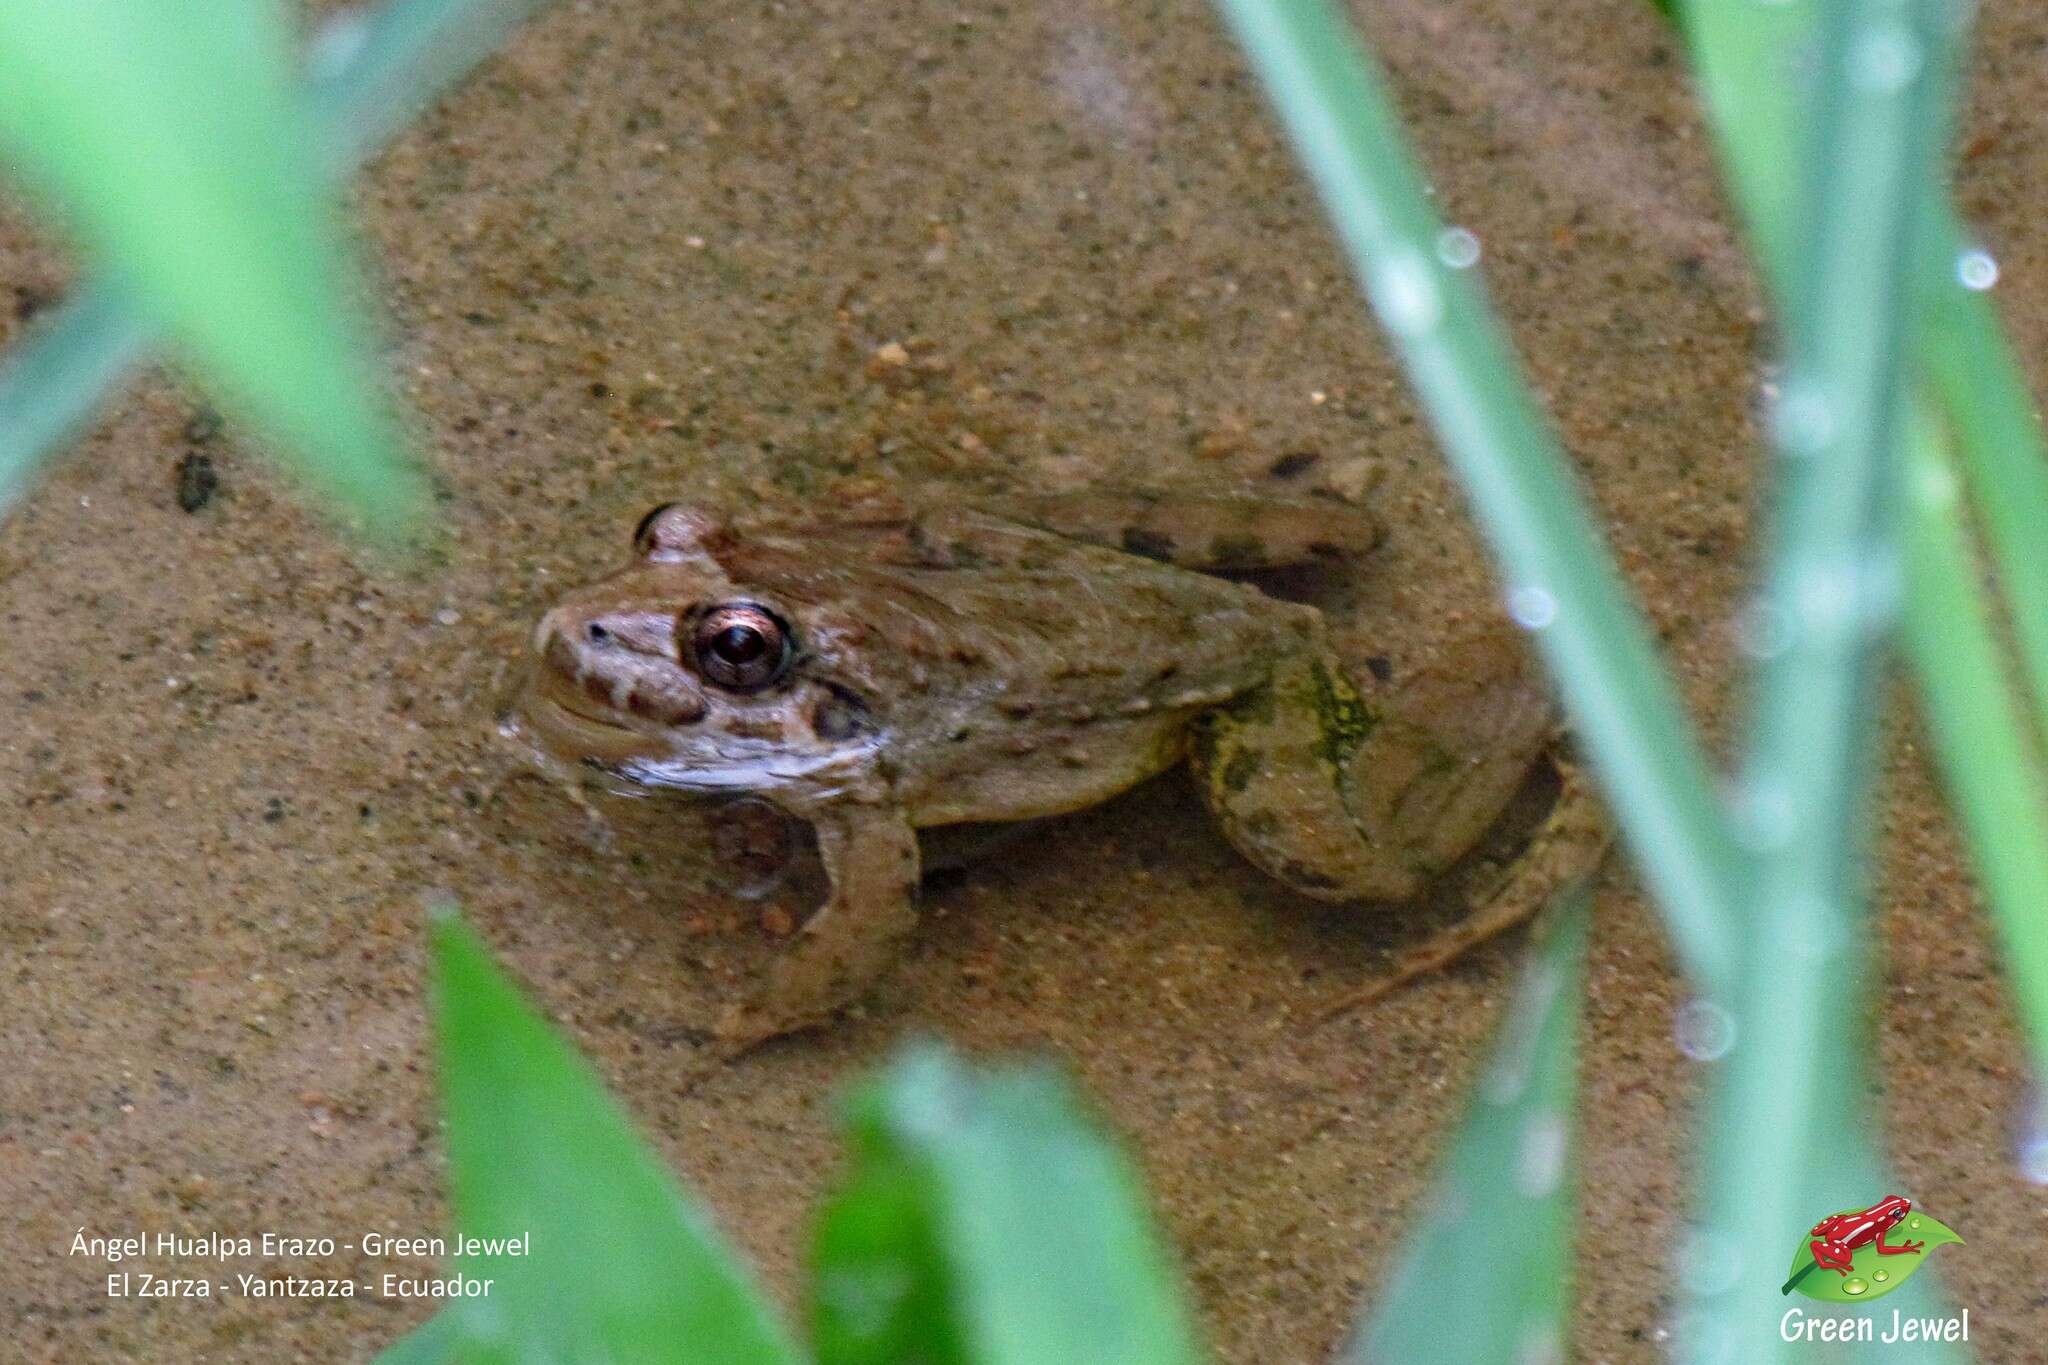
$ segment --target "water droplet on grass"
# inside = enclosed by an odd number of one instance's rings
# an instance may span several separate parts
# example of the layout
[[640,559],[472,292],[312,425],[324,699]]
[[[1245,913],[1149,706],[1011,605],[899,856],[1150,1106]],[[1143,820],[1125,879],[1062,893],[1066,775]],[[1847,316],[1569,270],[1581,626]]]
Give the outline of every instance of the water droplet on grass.
[[1858,41],[1851,55],[1850,72],[1852,80],[1863,89],[1877,93],[1890,94],[1904,89],[1919,73],[1922,63],[1921,50],[1909,30],[1898,24],[1887,24],[1872,29]]
[[1836,558],[1809,562],[1795,580],[1793,593],[1800,622],[1807,630],[1819,635],[1833,636],[1856,622],[1861,604],[1861,578],[1852,562]]
[[1681,1244],[1679,1270],[1682,1280],[1696,1296],[1709,1297],[1726,1292],[1734,1287],[1741,1270],[1742,1259],[1737,1245],[1727,1233],[1712,1227],[1694,1226],[1686,1234]]
[[1981,249],[1968,249],[1959,254],[1957,261],[1957,278],[1964,287],[1974,291],[1989,290],[1999,279],[1999,268],[1995,259],[1987,252]]
[[1407,249],[1395,249],[1369,275],[1370,291],[1385,325],[1397,335],[1412,336],[1431,330],[1441,319],[1443,306],[1441,294],[1429,264],[1418,252]]
[[1834,414],[1825,394],[1805,383],[1787,383],[1771,410],[1770,419],[1775,438],[1786,454],[1797,456],[1810,455],[1820,450],[1832,439],[1835,429]]
[[2048,1186],[2048,1101],[2037,1095],[2028,1101],[2021,1113],[2017,1157],[2022,1175],[2032,1183]]
[[1518,1341],[1513,1365],[1561,1365],[1565,1358],[1557,1327],[1550,1322],[1535,1322],[1525,1326]]
[[1510,590],[1507,605],[1510,616],[1520,626],[1531,631],[1545,629],[1555,621],[1558,607],[1555,597],[1546,589],[1538,586],[1524,585]]
[[1436,240],[1436,252],[1439,260],[1446,266],[1455,270],[1467,269],[1476,264],[1481,257],[1481,245],[1477,236],[1469,230],[1462,227],[1451,226],[1439,233]]
[[1737,644],[1749,658],[1760,660],[1776,657],[1789,647],[1791,640],[1790,626],[1783,613],[1772,603],[1759,598],[1743,608],[1735,620]]
[[1755,851],[1768,851],[1783,847],[1796,834],[1797,820],[1791,796],[1778,781],[1760,776],[1738,787],[1733,804],[1738,836],[1746,846]]
[[1562,1181],[1569,1151],[1569,1129],[1563,1117],[1557,1113],[1545,1111],[1531,1116],[1522,1133],[1516,1168],[1516,1182],[1519,1192],[1531,1199],[1547,1198],[1556,1192]]
[[1676,1011],[1673,1021],[1674,1040],[1682,1053],[1698,1062],[1714,1062],[1726,1055],[1732,1047],[1736,1036],[1736,1024],[1728,1011],[1712,1001],[1696,999],[1687,1002]]

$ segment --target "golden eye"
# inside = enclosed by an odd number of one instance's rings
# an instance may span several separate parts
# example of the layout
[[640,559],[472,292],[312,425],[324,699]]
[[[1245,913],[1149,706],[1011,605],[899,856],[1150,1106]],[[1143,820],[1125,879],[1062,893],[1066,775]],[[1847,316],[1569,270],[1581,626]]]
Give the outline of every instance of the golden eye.
[[793,658],[791,634],[781,620],[761,606],[745,601],[714,606],[701,617],[692,634],[692,650],[698,672],[708,681],[734,692],[753,692],[772,685],[784,677]]

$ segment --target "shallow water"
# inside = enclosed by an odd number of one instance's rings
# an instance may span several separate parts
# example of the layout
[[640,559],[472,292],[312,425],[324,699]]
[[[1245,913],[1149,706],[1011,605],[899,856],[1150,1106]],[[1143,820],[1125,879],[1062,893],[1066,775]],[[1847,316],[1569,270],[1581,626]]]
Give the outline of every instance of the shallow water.
[[[443,555],[411,570],[366,561],[230,434],[199,443],[189,393],[159,378],[140,384],[0,538],[0,785],[18,814],[0,826],[0,1052],[0,1314],[31,1359],[283,1361],[365,1357],[418,1312],[234,1297],[198,1309],[105,1299],[102,1266],[64,1255],[74,1231],[434,1232],[446,1217],[420,1000],[422,892],[451,891],[785,1294],[810,1204],[833,1165],[833,1087],[907,1031],[939,1031],[978,1051],[1041,1045],[1066,1053],[1141,1156],[1222,1358],[1243,1363],[1323,1359],[1414,1208],[1506,992],[1513,955],[1500,947],[1327,1028],[1304,1023],[1454,907],[1374,918],[1307,905],[1233,857],[1178,778],[1059,822],[934,891],[918,948],[857,1019],[767,1050],[683,1095],[695,1034],[776,950],[756,908],[719,895],[698,822],[655,804],[607,806],[602,830],[551,788],[506,771],[490,723],[529,621],[556,590],[615,564],[641,511],[667,497],[833,501],[885,486],[964,494],[1133,480],[1286,485],[1355,494],[1375,477],[1394,534],[1363,575],[1327,595],[1345,647],[1407,672],[1498,601],[1458,499],[1247,75],[1202,6],[563,4],[379,162],[360,189],[398,373],[445,491]],[[1445,205],[1481,239],[1484,271],[1695,702],[1717,735],[1729,717],[1733,609],[1746,564],[1759,313],[1719,203],[1673,43],[1644,6],[1386,2],[1367,15]],[[1907,1191],[1969,1239],[1942,1266],[1987,1361],[2019,1359],[2048,1333],[2048,1307],[2027,1286],[2041,1203],[2011,1159],[2023,1070],[1989,948],[1910,726],[1891,747],[1885,886],[1892,1147]],[[1584,1080],[1588,1133],[1576,1359],[1653,1359],[1669,1311],[1692,1081],[1673,1023],[1685,996],[1627,871],[1614,867],[1598,894]],[[1962,199],[2002,264],[1998,292],[2025,353],[2048,354],[2037,187],[2048,181],[2038,89],[2048,16],[2009,4],[1986,13]],[[24,313],[63,282],[62,260],[11,216],[0,221],[0,285]],[[219,475],[211,502],[181,511],[174,470],[196,448]]]

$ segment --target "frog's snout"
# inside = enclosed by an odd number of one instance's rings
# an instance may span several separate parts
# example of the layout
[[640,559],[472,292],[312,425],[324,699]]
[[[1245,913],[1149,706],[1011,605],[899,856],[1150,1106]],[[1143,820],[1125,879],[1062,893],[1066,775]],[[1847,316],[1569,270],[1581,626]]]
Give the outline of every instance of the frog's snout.
[[666,613],[640,610],[592,611],[565,604],[545,615],[536,630],[535,647],[546,682],[558,703],[591,719],[605,719],[605,713],[623,713],[662,726],[687,725],[703,719],[707,709],[705,698],[679,663],[674,618]]

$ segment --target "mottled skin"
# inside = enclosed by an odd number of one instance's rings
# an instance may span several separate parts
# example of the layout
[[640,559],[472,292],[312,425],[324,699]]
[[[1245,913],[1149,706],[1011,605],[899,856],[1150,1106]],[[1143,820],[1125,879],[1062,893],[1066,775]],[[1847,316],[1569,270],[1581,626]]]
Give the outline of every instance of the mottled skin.
[[[562,600],[539,622],[518,724],[545,754],[598,770],[617,790],[763,796],[814,827],[832,891],[762,986],[721,1024],[725,1038],[743,1043],[814,1024],[862,993],[892,962],[916,922],[920,828],[1052,816],[1098,803],[1185,759],[1225,836],[1256,865],[1310,896],[1335,901],[1406,899],[1485,833],[1553,737],[1554,716],[1517,640],[1494,633],[1453,645],[1442,664],[1382,701],[1368,701],[1332,652],[1320,613],[1191,568],[1253,570],[1364,553],[1379,537],[1365,513],[1333,502],[1207,495],[1165,497],[1094,492],[985,510],[954,508],[739,525],[672,503],[642,521],[629,567]],[[1550,825],[1579,835],[1527,893],[1501,896],[1519,919],[1564,875],[1597,858],[1606,841],[1572,785]]]

